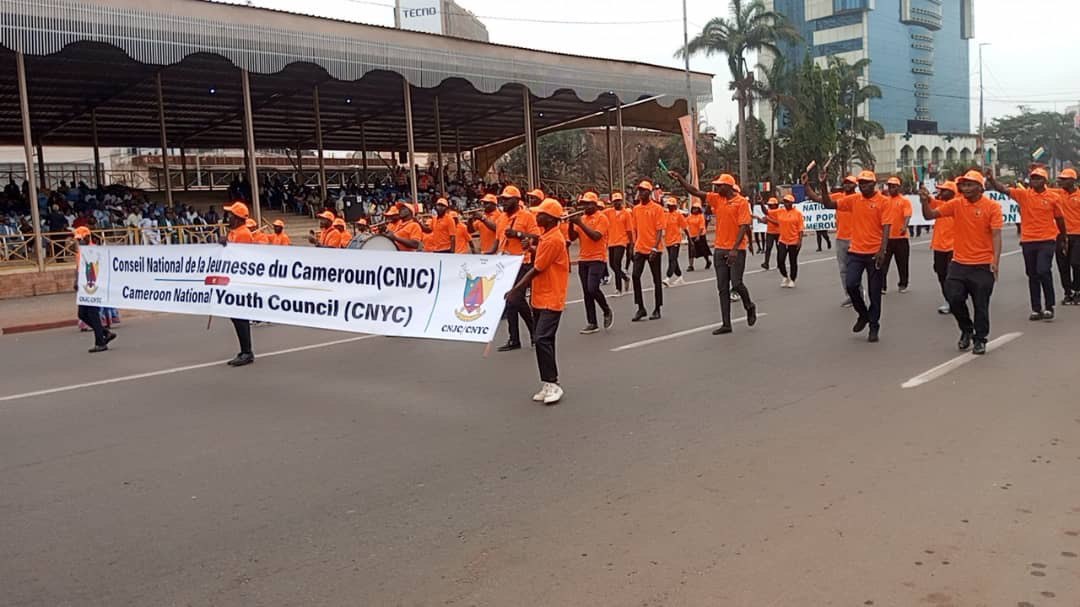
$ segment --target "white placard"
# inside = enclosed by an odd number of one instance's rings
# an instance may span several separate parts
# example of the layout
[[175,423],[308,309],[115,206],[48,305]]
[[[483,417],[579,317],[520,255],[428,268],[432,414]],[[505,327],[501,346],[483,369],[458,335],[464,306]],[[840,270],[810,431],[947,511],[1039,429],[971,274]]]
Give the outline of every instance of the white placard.
[[[836,229],[835,218],[835,211],[825,208],[819,203],[809,201],[794,205],[803,212],[806,231],[827,230],[832,231]],[[1014,224],[1020,221],[1019,205],[1007,196],[996,191],[988,191],[984,194],[992,200],[996,201],[1001,205],[1005,223]],[[920,201],[918,195],[907,195],[912,207],[911,226],[922,226],[933,225],[934,220],[923,218]],[[755,232],[763,233],[767,230],[766,225],[755,220],[753,228]],[[754,208],[754,215],[762,216],[760,206]]]
[[443,34],[443,25],[442,4],[441,0],[397,0],[400,28],[403,29],[438,34]]

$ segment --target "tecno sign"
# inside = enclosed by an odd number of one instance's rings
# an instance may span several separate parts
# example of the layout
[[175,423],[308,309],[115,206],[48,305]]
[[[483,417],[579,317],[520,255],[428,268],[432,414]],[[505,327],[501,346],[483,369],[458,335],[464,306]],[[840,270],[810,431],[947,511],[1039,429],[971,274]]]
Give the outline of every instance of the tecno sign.
[[438,13],[437,9],[433,7],[425,7],[427,8],[409,9],[402,9],[402,17],[407,18],[435,17]]
[[399,19],[402,29],[432,33],[442,34],[441,0],[398,0]]

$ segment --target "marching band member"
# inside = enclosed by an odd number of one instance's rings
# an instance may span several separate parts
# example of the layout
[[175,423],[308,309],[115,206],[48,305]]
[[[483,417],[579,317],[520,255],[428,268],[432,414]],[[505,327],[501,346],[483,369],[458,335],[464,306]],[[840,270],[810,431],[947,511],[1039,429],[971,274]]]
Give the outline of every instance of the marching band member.
[[601,288],[601,281],[606,268],[608,248],[609,220],[597,207],[599,199],[595,192],[586,192],[581,198],[584,214],[572,216],[567,223],[571,226],[570,237],[579,241],[578,271],[584,294],[584,302],[587,324],[579,333],[584,334],[592,334],[600,331],[597,324],[596,305],[603,311],[603,326],[605,330],[612,328],[614,316]]
[[386,231],[385,235],[392,240],[400,251],[417,251],[422,245],[423,231],[418,221],[414,216],[415,205],[409,203],[405,203],[388,210],[384,215],[397,218],[393,228]]
[[327,209],[317,215],[320,227],[320,231],[317,235],[312,231],[308,237],[308,241],[316,246],[321,247],[331,246],[327,242],[333,232],[332,224],[335,218],[334,214]]
[[469,230],[465,223],[461,219],[457,211],[450,211],[450,215],[455,225],[454,254],[467,254],[476,253]]
[[345,220],[341,218],[335,218],[332,222],[331,233],[327,237],[324,246],[335,248],[346,248],[351,241],[351,236],[347,230],[347,226]]
[[480,253],[487,255],[496,254],[498,245],[497,224],[502,213],[498,206],[498,198],[492,194],[485,194],[481,199],[483,206],[483,214],[472,220],[473,228],[479,234],[480,244]]
[[[254,237],[247,225],[250,213],[246,204],[242,202],[236,202],[231,205],[225,206],[224,210],[230,213],[229,224],[230,229],[222,245],[229,243],[244,244],[254,244]],[[253,352],[251,336],[251,322],[246,319],[231,318],[240,348],[240,353],[226,364],[236,367],[252,364],[255,359]]]
[[446,198],[439,197],[435,205],[435,216],[431,218],[430,222],[424,230],[429,236],[425,242],[425,251],[437,253],[454,253],[456,246],[456,224],[454,220],[449,214],[449,204]]
[[642,180],[636,187],[636,204],[633,208],[632,213],[635,238],[634,247],[632,280],[634,292],[634,300],[637,310],[631,322],[639,322],[645,319],[647,314],[644,304],[644,298],[642,286],[642,275],[646,264],[649,266],[654,288],[654,311],[647,317],[651,320],[660,319],[663,302],[663,283],[661,279],[661,252],[664,240],[664,229],[666,222],[663,208],[652,199],[654,186],[650,181]]
[[260,230],[259,231],[258,223],[252,218],[248,218],[245,223],[245,226],[251,231],[253,238],[254,244],[270,244],[269,236]]
[[284,220],[278,219],[273,222],[274,233],[269,235],[269,244],[276,245],[287,246],[292,244],[288,235],[284,230],[285,224]]
[[[523,256],[523,262],[517,278],[519,282],[532,268],[532,257],[524,242],[538,235],[539,231],[536,219],[529,210],[521,208],[521,193],[517,187],[511,185],[505,187],[500,195],[504,213],[499,219],[496,230],[499,240],[499,252],[506,254]],[[504,314],[507,321],[509,337],[507,343],[497,349],[500,353],[520,349],[521,345],[518,316],[524,321],[531,338],[535,337],[533,313],[521,290],[513,297],[508,299]]]

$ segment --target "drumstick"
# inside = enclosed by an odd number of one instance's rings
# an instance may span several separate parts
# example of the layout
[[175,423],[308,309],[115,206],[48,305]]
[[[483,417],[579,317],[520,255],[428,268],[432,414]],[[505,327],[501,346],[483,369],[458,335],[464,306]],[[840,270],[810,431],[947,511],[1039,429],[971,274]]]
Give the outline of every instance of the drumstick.
[[206,330],[209,330],[210,328],[213,317],[212,315],[208,315],[208,318]]

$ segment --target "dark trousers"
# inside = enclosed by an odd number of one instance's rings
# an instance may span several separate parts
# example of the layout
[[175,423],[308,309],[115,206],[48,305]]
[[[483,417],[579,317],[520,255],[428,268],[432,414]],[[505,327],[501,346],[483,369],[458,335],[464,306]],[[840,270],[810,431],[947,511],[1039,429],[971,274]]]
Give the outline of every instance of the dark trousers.
[[946,279],[948,275],[953,255],[953,251],[933,251],[934,258],[933,263],[933,269],[937,277],[944,297],[948,300],[948,294],[946,291]]
[[824,240],[830,250],[832,247],[832,243],[827,230],[816,230],[817,247],[818,251],[822,251],[822,241]]
[[736,259],[732,265],[728,265],[727,257],[729,250],[718,249],[714,250],[714,263],[723,325],[731,326],[731,304],[730,293],[734,292],[738,294],[742,302],[744,309],[749,310],[753,305],[749,291],[743,281],[747,254],[745,250],[738,251]]
[[[507,301],[504,312],[504,317],[507,321],[509,339],[510,343],[521,344],[520,327],[518,321],[519,316],[525,323],[531,338],[535,338],[534,319],[533,311],[525,296],[524,289],[513,294]],[[515,285],[532,268],[532,264],[522,264],[515,281]]]
[[633,263],[632,278],[634,294],[634,300],[639,309],[645,309],[642,285],[642,276],[646,262],[650,268],[654,289],[654,310],[660,310],[663,303],[663,285],[661,281],[661,253],[644,254],[635,252],[633,256]]
[[1034,312],[1053,308],[1055,304],[1055,298],[1052,269],[1052,265],[1056,247],[1056,241],[1021,242],[1026,272],[1028,278],[1031,308]]
[[764,262],[767,267],[770,263],[770,260],[774,244],[778,243],[779,235],[780,234],[766,233],[765,256],[765,260]]
[[558,371],[556,359],[556,336],[560,321],[562,312],[544,309],[537,309],[532,312],[535,316],[535,329],[533,335],[540,378],[542,382],[558,383]]
[[1067,239],[1068,245],[1068,252],[1063,251],[1060,245],[1056,250],[1056,261],[1061,282],[1066,295],[1074,294],[1080,286],[1080,250],[1080,235],[1068,235]]
[[[802,245],[789,245],[782,243],[778,243],[778,266],[779,272],[784,278],[789,278],[793,281],[797,280],[798,274],[798,256]],[[790,261],[790,274],[787,268],[787,261]]]
[[888,239],[885,259],[882,265],[882,276],[883,274],[882,286],[884,287],[887,281],[887,277],[890,266],[893,259],[895,256],[899,277],[898,288],[905,288],[909,285],[910,255],[910,244],[908,239],[904,238]]
[[610,313],[610,308],[600,286],[606,267],[604,261],[583,261],[578,263],[579,277],[583,288],[585,309],[588,324],[597,325],[596,307],[598,304],[605,314]]
[[103,327],[100,316],[100,307],[79,305],[78,308],[78,318],[93,330],[96,346],[102,346],[106,345],[106,338],[109,332]]
[[240,319],[232,318],[231,321],[234,327],[240,347],[240,354],[253,354],[252,345],[250,321],[245,319]]
[[631,243],[624,246],[625,254],[625,261],[624,270],[630,270],[634,254],[633,248],[633,244]]
[[695,259],[700,258],[705,258],[706,269],[710,268],[712,264],[712,252],[708,243],[707,236],[703,235],[693,238],[688,243],[688,249],[689,267],[693,267]]
[[625,246],[612,246],[608,248],[610,266],[615,276],[616,290],[623,291],[624,284],[629,287],[630,280],[623,268],[623,261],[626,250]]
[[678,258],[679,256],[680,244],[667,246],[668,260],[668,264],[666,273],[666,277],[670,278],[673,276],[682,276],[682,272],[680,268]]
[[[975,341],[986,342],[990,328],[989,306],[995,282],[993,273],[989,265],[964,265],[953,262],[949,266],[946,282],[946,297],[949,302],[951,312],[956,319],[961,332],[972,335]],[[974,310],[974,321],[972,321],[967,302],[970,296]]]
[[[848,252],[848,265],[845,278],[847,294],[851,299],[854,310],[858,313],[859,317],[868,319],[872,327],[879,327],[882,308],[882,289],[884,281],[884,271],[876,266],[873,254],[864,254]],[[864,272],[867,276],[869,294],[869,307],[864,299],[861,286]]]

